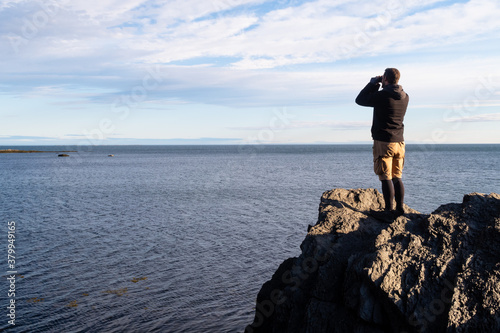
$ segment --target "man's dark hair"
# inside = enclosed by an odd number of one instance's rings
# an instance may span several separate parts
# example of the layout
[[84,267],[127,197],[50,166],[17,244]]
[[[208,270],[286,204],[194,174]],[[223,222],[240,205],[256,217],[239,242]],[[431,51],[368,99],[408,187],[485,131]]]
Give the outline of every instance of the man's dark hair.
[[389,83],[390,84],[397,84],[399,80],[400,76],[400,73],[398,69],[394,68],[386,68],[384,74],[386,79]]

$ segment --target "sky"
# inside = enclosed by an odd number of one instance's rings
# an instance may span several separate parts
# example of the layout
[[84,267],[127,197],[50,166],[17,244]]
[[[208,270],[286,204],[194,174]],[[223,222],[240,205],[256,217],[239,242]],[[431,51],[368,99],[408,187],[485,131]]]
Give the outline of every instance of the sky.
[[75,145],[153,144],[279,144],[369,143],[372,109],[355,105],[354,99],[371,77],[382,74],[386,67],[397,67],[401,73],[400,83],[411,98],[405,119],[405,139],[407,143],[500,143],[500,2],[496,0],[446,1],[420,0],[397,1],[289,0],[270,1],[260,0],[42,0],[1,0],[0,8],[0,145]]

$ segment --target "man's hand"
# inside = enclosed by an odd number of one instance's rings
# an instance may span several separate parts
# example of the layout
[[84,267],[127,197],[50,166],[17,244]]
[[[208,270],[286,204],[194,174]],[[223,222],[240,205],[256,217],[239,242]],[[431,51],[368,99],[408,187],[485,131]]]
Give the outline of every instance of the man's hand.
[[377,84],[382,81],[382,76],[374,76],[376,77],[372,77],[370,81],[370,83],[375,84]]

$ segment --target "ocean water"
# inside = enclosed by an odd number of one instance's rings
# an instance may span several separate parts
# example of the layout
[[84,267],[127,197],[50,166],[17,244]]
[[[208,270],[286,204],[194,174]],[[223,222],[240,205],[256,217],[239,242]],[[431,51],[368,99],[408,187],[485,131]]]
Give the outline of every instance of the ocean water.
[[[253,320],[256,293],[284,259],[300,254],[300,244],[306,234],[307,225],[316,223],[320,194],[334,188],[380,188],[378,179],[372,172],[371,145],[322,145],[258,146],[108,146],[86,147],[21,147],[42,150],[79,150],[62,159],[54,153],[20,154],[0,154],[0,206],[1,218],[0,247],[4,253],[1,292],[0,328],[15,332],[241,332]],[[428,214],[442,204],[461,201],[464,194],[475,192],[500,192],[500,145],[408,145],[404,176],[407,205]],[[8,224],[15,221],[15,269],[18,273],[15,282],[15,326],[9,326],[6,308],[9,304],[8,289],[7,244]]]

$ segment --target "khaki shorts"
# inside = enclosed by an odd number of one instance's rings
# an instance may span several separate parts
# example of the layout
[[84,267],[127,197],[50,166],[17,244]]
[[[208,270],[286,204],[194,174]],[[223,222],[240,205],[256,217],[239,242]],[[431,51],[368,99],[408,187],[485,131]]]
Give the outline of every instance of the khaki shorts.
[[405,151],[405,142],[385,142],[374,140],[373,150],[374,172],[378,175],[380,180],[389,180],[393,178],[402,178],[402,173],[404,165]]

